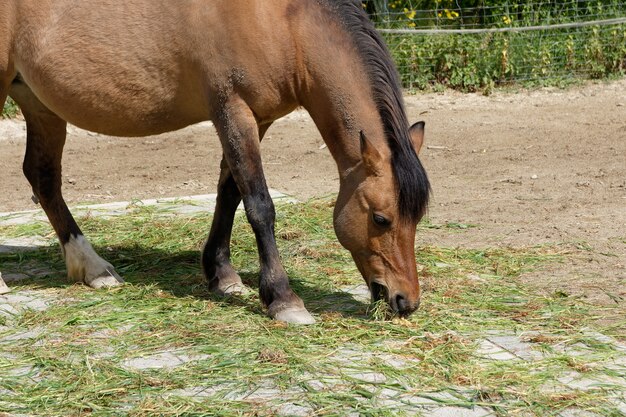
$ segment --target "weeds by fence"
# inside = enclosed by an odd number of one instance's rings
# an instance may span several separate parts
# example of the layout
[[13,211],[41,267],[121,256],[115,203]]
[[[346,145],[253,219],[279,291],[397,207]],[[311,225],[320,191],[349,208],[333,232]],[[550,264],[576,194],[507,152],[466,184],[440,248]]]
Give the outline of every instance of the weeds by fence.
[[367,1],[366,7],[388,42],[406,88],[421,89],[440,86],[464,90],[475,90],[516,83],[527,85],[558,85],[581,79],[596,79],[622,75],[626,72],[626,3],[622,0],[570,0],[536,3],[520,1],[491,5],[460,7],[461,3],[450,0],[438,0],[428,9],[412,8],[427,1]]

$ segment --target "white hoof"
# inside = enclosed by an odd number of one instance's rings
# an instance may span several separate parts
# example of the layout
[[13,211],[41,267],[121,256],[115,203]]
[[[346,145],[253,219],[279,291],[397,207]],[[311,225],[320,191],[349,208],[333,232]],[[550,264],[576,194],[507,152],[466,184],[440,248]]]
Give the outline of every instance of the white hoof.
[[114,270],[110,269],[105,271],[102,275],[88,281],[86,278],[85,282],[88,286],[95,289],[108,288],[120,286],[125,282]]
[[292,324],[301,325],[310,325],[315,323],[315,319],[313,317],[306,309],[302,308],[296,308],[290,309],[283,310],[275,314],[274,319],[280,321]]
[[223,297],[236,295],[241,296],[246,296],[251,294],[252,290],[250,289],[242,283],[234,283],[226,285],[220,286],[212,291],[217,295]]
[[10,292],[11,290],[6,284],[2,278],[1,272],[0,274],[0,295],[5,294]]
[[76,237],[72,236],[68,242],[64,245],[64,251],[68,275],[72,279],[78,282],[83,282],[90,287],[96,289],[119,286],[125,281],[117,274],[112,265],[97,255],[88,241],[81,235]]

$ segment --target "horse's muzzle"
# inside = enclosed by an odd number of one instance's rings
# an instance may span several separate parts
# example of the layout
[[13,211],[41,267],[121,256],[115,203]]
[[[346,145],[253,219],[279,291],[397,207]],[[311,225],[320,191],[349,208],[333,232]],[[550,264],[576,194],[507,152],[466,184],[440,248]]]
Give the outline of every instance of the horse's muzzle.
[[389,302],[391,308],[393,312],[397,314],[401,317],[406,318],[419,308],[420,302],[419,298],[415,303],[411,303],[401,294],[397,294],[394,296],[390,297]]
[[377,282],[372,282],[370,286],[373,301],[377,301],[383,299],[387,301],[393,313],[401,317],[406,318],[419,308],[420,302],[419,298],[416,302],[412,303],[401,293],[390,295],[387,287]]

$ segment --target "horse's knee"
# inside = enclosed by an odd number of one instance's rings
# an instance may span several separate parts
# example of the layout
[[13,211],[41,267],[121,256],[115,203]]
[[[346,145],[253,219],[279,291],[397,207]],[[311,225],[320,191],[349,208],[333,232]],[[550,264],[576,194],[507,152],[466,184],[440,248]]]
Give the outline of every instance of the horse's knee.
[[261,193],[258,195],[250,196],[244,199],[245,210],[247,218],[252,227],[256,232],[270,228],[273,228],[275,220],[275,208],[273,202],[269,193]]
[[22,168],[25,176],[31,185],[36,196],[41,200],[53,198],[60,192],[61,184],[61,164],[63,148],[65,143],[65,134],[66,122],[51,113],[44,116],[36,116],[27,111],[24,112],[27,124],[27,146]]
[[60,163],[58,166],[47,164],[43,161],[37,158],[27,156],[24,161],[23,166],[23,173],[31,185],[35,194],[39,200],[48,201],[57,196],[61,187],[61,170]]

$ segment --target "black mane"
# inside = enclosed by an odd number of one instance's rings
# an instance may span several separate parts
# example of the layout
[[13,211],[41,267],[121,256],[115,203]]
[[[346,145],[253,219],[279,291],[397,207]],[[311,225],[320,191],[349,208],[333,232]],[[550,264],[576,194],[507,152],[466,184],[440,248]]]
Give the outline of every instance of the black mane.
[[355,0],[327,0],[328,5],[352,37],[360,54],[369,77],[374,98],[383,123],[385,135],[392,154],[392,164],[397,187],[400,214],[404,219],[419,220],[424,214],[428,205],[430,186],[427,175],[414,149],[409,133],[409,125],[406,115],[398,73],[384,41],[363,9],[361,1]]

